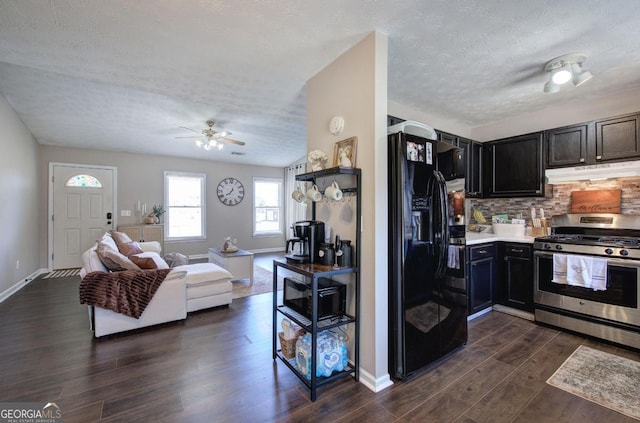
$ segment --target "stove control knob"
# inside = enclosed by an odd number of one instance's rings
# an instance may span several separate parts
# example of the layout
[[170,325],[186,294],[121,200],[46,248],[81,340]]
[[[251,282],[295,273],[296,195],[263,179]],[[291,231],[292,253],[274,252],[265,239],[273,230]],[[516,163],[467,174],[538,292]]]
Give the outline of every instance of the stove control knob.
[[551,249],[551,245],[547,243],[546,242],[543,246],[544,249]]
[[605,251],[606,254],[608,255],[612,255],[614,251],[612,251],[614,250],[610,248],[606,248]]
[[559,250],[559,251],[563,249],[562,245],[558,244],[555,246],[556,251],[557,250]]
[[628,250],[624,249],[622,250],[620,250],[620,255],[624,256],[628,256],[629,254]]

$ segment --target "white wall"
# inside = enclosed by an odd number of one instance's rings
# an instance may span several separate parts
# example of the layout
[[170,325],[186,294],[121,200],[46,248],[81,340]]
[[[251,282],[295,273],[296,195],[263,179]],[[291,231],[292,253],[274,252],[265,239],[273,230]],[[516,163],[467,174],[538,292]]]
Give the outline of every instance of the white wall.
[[440,130],[478,141],[489,141],[554,128],[640,111],[640,89],[626,92],[621,92],[595,99],[583,98],[538,110],[511,118],[476,127],[469,127],[452,120],[422,112],[392,101],[388,101],[388,114],[402,119],[422,122]]
[[[387,160],[386,113],[387,105],[387,36],[379,33],[372,33],[309,80],[307,87],[307,151],[320,149],[332,157],[335,142],[354,136],[358,137],[356,166],[362,170],[362,185],[361,190],[363,230],[359,247],[361,256],[361,317],[360,353],[361,381],[375,391],[389,385],[387,350],[388,289],[387,280],[387,201],[386,182]],[[330,223],[333,227],[342,232],[353,231],[355,216],[329,206],[318,210],[316,218]],[[345,118],[345,130],[338,136],[334,136],[327,130],[331,117],[337,115]]]
[[42,205],[38,196],[38,144],[4,97],[0,94],[0,166],[0,198],[2,202],[0,209],[0,259],[0,301],[12,292],[12,287],[18,287],[25,278],[38,270],[37,252],[39,243],[38,232],[38,211]]
[[609,96],[595,99],[581,98],[576,100],[518,116],[478,127],[472,128],[470,138],[479,141],[488,141],[548,129],[624,114],[640,111],[640,90],[616,93]]
[[615,93],[609,96],[591,99],[587,98],[582,98],[529,113],[471,129],[471,138],[480,141],[488,141],[548,129],[604,118],[640,111],[640,89],[631,91]]
[[[50,162],[56,162],[110,166],[117,167],[118,183],[117,199],[119,208],[116,212],[117,224],[136,224],[135,217],[120,217],[120,210],[124,209],[133,210],[137,201],[146,202],[148,209],[154,204],[166,204],[164,200],[164,170],[206,173],[207,204],[207,239],[203,241],[165,243],[165,253],[174,251],[189,255],[207,254],[208,247],[221,247],[226,236],[237,238],[239,248],[257,251],[284,250],[284,236],[264,238],[252,238],[253,204],[253,177],[284,178],[284,168],[279,168],[241,165],[201,160],[173,158],[164,156],[144,155],[51,146],[41,146],[39,167],[42,171],[40,182],[40,204],[46,205],[48,196],[48,167]],[[217,198],[216,189],[219,181],[227,177],[234,177],[240,180],[245,188],[245,197],[241,203],[232,207],[223,205]],[[48,231],[46,223],[40,230],[40,265],[46,268]],[[48,222],[46,206],[42,206],[40,216],[41,222]]]

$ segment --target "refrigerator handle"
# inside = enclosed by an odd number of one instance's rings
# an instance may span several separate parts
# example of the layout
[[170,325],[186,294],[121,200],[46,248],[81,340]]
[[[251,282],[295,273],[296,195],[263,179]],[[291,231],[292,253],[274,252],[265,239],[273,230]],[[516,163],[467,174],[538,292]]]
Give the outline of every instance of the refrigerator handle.
[[438,250],[436,253],[438,259],[435,277],[440,278],[445,274],[448,261],[449,236],[447,191],[445,179],[439,171],[434,171],[434,177],[437,189],[435,193],[433,194],[437,196],[438,207],[435,211],[438,215],[437,223],[438,227],[433,229],[438,230],[440,241]]

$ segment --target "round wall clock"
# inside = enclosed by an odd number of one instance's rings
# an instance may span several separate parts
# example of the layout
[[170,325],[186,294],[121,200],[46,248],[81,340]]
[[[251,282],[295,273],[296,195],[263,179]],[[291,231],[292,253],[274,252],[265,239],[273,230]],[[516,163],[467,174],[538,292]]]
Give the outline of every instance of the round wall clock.
[[243,200],[245,193],[244,188],[241,182],[234,178],[225,178],[218,184],[217,189],[217,195],[219,200],[224,204],[228,206],[234,206],[238,204]]

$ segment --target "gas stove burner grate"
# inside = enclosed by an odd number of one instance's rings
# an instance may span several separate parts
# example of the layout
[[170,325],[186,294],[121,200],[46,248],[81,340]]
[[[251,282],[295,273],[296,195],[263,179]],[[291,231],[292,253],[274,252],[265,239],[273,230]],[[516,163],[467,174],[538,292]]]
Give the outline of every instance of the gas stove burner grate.
[[541,239],[548,241],[563,242],[580,241],[583,239],[582,235],[570,234],[554,234],[556,235],[552,235],[545,237]]
[[596,240],[598,243],[607,244],[612,244],[621,246],[632,247],[638,247],[639,243],[638,239],[627,238],[611,237],[602,237]]

